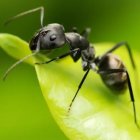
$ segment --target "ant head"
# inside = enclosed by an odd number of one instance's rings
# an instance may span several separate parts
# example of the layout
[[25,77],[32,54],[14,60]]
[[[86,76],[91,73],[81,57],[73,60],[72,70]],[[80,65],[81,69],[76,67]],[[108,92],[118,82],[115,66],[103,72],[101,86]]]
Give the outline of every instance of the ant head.
[[38,31],[32,39],[30,43],[30,49],[32,50],[36,50],[38,40],[40,39],[40,50],[49,50],[57,48],[62,46],[66,41],[64,31],[64,27],[62,25],[55,23],[51,24],[49,24],[49,25],[42,28]]

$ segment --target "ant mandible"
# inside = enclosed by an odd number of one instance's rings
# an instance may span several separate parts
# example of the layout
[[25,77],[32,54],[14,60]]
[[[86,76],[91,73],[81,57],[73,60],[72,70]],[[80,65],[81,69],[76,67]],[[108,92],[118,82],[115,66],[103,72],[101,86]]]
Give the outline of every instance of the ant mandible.
[[65,33],[63,25],[61,25],[57,23],[48,24],[47,26],[43,26],[44,14],[44,7],[39,7],[25,12],[23,12],[9,19],[5,24],[7,24],[16,19],[20,17],[34,12],[38,11],[42,12],[40,14],[41,28],[33,37],[30,42],[29,46],[33,53],[27,56],[13,64],[5,73],[3,77],[3,79],[5,79],[10,71],[26,59],[37,54],[38,53],[43,50],[50,50],[48,51],[61,47],[63,47],[64,44],[68,44],[69,48],[69,52],[68,52],[50,60],[45,62],[39,63],[34,63],[39,65],[43,64],[47,64],[53,61],[61,59],[70,55],[74,61],[75,62],[77,62],[81,57],[82,63],[82,67],[85,72],[85,73],[72,100],[69,106],[68,112],[69,112],[77,95],[83,84],[88,74],[91,69],[101,76],[101,78],[106,86],[110,88],[119,92],[126,88],[127,85],[128,87],[131,101],[133,106],[134,120],[135,123],[138,128],[140,128],[138,124],[136,114],[135,101],[129,74],[126,68],[123,63],[119,58],[111,53],[120,47],[125,45],[126,48],[130,57],[131,62],[134,69],[135,69],[135,65],[133,57],[131,51],[127,42],[120,42],[100,56],[95,57],[95,53],[94,48],[91,43],[87,40],[87,37],[90,31],[89,27],[83,31],[81,35],[76,31],[78,30],[73,29],[73,32],[69,32]]

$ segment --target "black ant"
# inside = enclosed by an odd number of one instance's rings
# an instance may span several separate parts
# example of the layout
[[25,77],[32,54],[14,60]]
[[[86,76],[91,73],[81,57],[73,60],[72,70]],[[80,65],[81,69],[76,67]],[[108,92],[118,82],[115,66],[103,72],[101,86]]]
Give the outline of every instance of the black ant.
[[80,35],[74,27],[73,32],[69,32],[65,33],[63,25],[61,25],[57,23],[48,24],[47,26],[43,26],[44,12],[44,7],[39,7],[34,9],[19,14],[9,19],[5,24],[7,24],[13,20],[20,17],[37,11],[41,11],[41,28],[35,35],[31,40],[29,45],[31,50],[33,51],[33,53],[29,55],[18,61],[9,68],[5,73],[3,79],[5,79],[10,71],[16,66],[22,62],[26,59],[37,54],[38,53],[43,50],[50,50],[48,51],[61,47],[63,47],[64,44],[68,44],[69,48],[69,52],[68,52],[50,60],[45,62],[37,63],[38,65],[47,64],[53,61],[61,59],[70,55],[74,61],[75,62],[77,62],[81,57],[82,63],[82,67],[85,72],[85,73],[72,100],[69,106],[68,112],[70,110],[75,99],[85,80],[87,76],[91,69],[92,70],[96,72],[96,73],[100,75],[105,85],[111,89],[121,92],[123,90],[128,86],[130,97],[133,107],[134,117],[134,121],[137,127],[140,128],[138,124],[136,114],[135,101],[129,74],[126,68],[123,63],[119,58],[111,53],[120,47],[125,45],[126,48],[129,54],[132,65],[135,70],[135,64],[132,55],[131,51],[127,42],[121,42],[117,44],[109,50],[104,53],[103,55],[95,57],[95,53],[94,48],[87,39],[87,37],[90,31],[90,29],[85,29]]

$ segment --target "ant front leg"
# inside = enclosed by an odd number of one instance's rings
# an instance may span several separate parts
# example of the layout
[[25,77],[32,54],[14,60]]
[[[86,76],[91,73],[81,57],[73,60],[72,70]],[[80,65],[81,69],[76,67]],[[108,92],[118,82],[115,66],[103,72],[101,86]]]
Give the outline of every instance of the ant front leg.
[[42,62],[36,62],[35,64],[39,65],[46,64],[47,64],[54,61],[59,60],[68,56],[75,52],[79,52],[80,50],[81,49],[77,48],[73,50],[71,50],[68,52],[59,56],[52,59],[48,61]]
[[133,56],[130,48],[127,42],[121,42],[117,44],[109,50],[103,54],[100,58],[100,62],[99,63],[104,59],[104,56],[105,58],[107,54],[111,53],[117,49],[123,46],[124,44],[128,52],[131,62],[132,65],[134,69],[136,68]]
[[84,75],[81,81],[75,94],[74,97],[73,97],[68,109],[68,114],[70,112],[71,108],[76,97],[78,95],[79,91],[81,88],[84,82],[85,81],[90,70],[90,68],[88,69],[87,70]]
[[136,109],[135,105],[135,101],[134,94],[132,88],[130,77],[126,69],[108,69],[106,70],[98,70],[97,72],[98,74],[102,74],[106,75],[107,74],[120,73],[125,72],[127,77],[127,83],[129,91],[131,101],[133,106],[134,120],[135,123],[138,128],[140,129],[140,127],[137,121]]

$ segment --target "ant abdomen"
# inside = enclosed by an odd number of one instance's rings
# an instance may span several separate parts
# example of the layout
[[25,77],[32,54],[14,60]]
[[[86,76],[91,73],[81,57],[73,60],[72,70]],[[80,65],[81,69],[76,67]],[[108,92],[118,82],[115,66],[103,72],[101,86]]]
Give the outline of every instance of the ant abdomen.
[[[120,72],[118,73],[113,73],[107,74],[101,73],[100,75],[104,83],[110,88],[116,91],[122,91],[126,89],[127,87],[127,76],[125,72]],[[99,64],[99,70],[102,70],[100,71],[105,70],[103,71],[110,69],[124,69],[125,67],[123,63],[122,62],[119,57],[113,54],[107,54]],[[124,93],[122,92],[116,92],[119,93]]]

